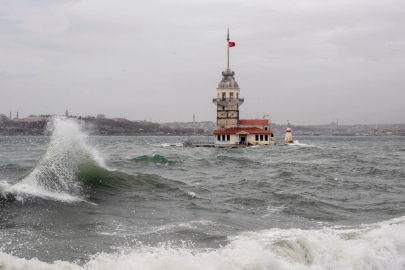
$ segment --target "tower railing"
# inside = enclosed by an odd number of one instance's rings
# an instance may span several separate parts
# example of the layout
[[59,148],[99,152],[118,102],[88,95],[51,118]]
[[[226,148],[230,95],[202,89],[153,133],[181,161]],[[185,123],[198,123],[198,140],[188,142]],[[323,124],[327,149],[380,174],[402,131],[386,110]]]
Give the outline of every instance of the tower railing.
[[244,98],[213,98],[213,102],[224,101],[237,101],[244,102]]

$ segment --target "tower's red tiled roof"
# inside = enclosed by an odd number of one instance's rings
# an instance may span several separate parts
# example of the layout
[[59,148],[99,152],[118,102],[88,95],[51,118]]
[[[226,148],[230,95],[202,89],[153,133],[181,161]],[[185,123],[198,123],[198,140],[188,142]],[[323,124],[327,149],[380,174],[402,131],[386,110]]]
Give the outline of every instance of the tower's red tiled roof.
[[270,134],[274,133],[270,130],[264,130],[257,128],[228,128],[230,129],[220,130],[214,130],[214,133],[212,134],[236,134],[243,131],[249,134]]
[[239,121],[239,125],[267,125],[269,124],[269,120],[267,119],[242,119],[240,120]]

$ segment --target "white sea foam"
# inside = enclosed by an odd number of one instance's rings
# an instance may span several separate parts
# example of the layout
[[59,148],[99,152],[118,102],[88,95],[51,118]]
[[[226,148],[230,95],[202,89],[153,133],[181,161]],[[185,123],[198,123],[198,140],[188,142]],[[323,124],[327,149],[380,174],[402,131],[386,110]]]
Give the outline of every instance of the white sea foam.
[[405,216],[384,222],[368,225],[362,225],[355,229],[338,230],[329,228],[320,230],[280,229],[275,229],[253,232],[246,232],[231,238],[229,244],[219,249],[198,249],[188,244],[178,247],[174,247],[169,244],[153,247],[141,245],[129,250],[124,249],[112,254],[101,253],[91,257],[85,265],[79,266],[73,263],[58,261],[49,264],[34,259],[30,260],[22,259],[0,252],[0,269],[4,270],[37,269],[72,269],[100,270],[109,269],[132,269],[153,270],[164,269],[168,270],[175,269],[267,269],[388,269],[404,269],[405,261]]
[[165,147],[182,147],[183,145],[182,143],[178,142],[174,143],[165,143],[159,144],[156,146]]
[[27,198],[32,197],[41,197],[47,199],[57,200],[67,202],[72,202],[83,201],[83,199],[79,197],[71,195],[67,193],[60,193],[48,191],[40,187],[21,183],[18,183],[14,185],[11,185],[3,180],[0,184],[0,194],[4,197],[11,193],[17,201],[22,201]]
[[103,160],[95,148],[91,147],[86,141],[87,135],[81,131],[79,123],[74,120],[61,118],[55,118],[48,128],[52,133],[51,140],[46,152],[41,158],[31,172],[17,183],[13,185],[3,182],[0,183],[0,191],[4,197],[6,193],[12,193],[17,200],[22,200],[26,197],[34,196],[70,202],[75,201],[83,200],[82,184],[77,178],[80,166],[90,163],[106,168]]
[[269,217],[273,215],[278,212],[283,211],[281,210],[285,209],[285,206],[273,207],[275,206],[268,206],[266,209],[268,213],[265,214],[261,217]]
[[196,194],[196,193],[191,191],[187,191],[187,193],[190,197],[195,198],[202,198]]
[[285,144],[289,146],[293,146],[308,147],[316,147],[313,145],[307,144],[301,143],[300,144],[298,140],[295,140],[293,143]]
[[200,196],[196,193],[195,192],[180,188],[179,189],[181,190],[186,193],[186,194],[192,198],[198,198],[202,199],[203,197]]

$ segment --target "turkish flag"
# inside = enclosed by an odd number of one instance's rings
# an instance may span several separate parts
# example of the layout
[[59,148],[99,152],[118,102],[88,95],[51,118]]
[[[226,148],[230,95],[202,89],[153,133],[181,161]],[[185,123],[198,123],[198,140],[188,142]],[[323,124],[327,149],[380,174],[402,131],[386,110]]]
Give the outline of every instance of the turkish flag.
[[229,47],[234,47],[235,46],[235,42],[229,42]]

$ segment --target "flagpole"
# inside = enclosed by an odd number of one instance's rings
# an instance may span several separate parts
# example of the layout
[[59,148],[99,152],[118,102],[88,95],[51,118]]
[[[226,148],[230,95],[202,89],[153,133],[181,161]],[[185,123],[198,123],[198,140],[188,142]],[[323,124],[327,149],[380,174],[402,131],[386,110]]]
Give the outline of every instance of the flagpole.
[[229,36],[229,28],[228,28],[227,43],[227,69],[229,69],[229,39],[230,41]]

